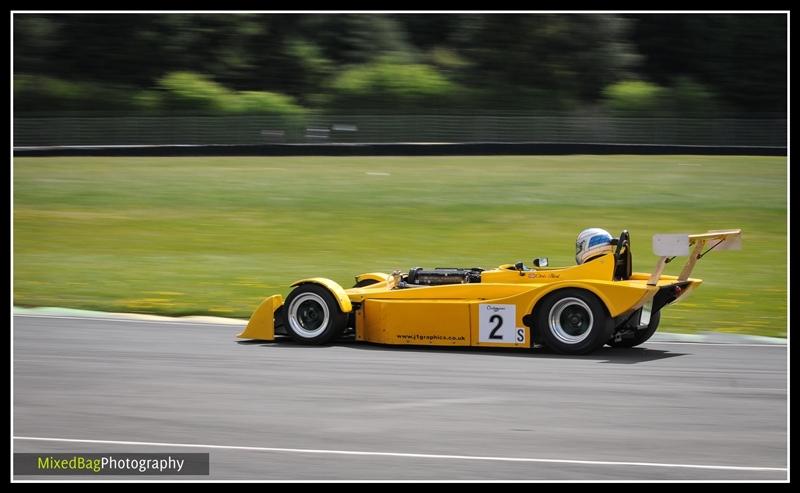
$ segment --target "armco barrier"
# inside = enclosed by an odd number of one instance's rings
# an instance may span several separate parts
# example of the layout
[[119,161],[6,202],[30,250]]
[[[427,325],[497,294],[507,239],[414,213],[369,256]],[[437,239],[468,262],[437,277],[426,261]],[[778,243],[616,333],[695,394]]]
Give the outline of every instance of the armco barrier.
[[507,114],[441,115],[315,115],[296,121],[267,116],[248,115],[230,116],[130,116],[67,115],[49,116],[15,115],[13,119],[13,145],[19,147],[65,146],[206,145],[335,144],[440,143],[465,144],[480,143],[511,144],[578,144],[591,143],[641,145],[783,147],[787,145],[788,120],[784,117],[758,118],[633,118],[601,116]]
[[567,155],[576,154],[693,155],[746,155],[787,156],[786,146],[720,146],[581,143],[503,143],[477,142],[473,143],[434,143],[295,144],[219,145],[156,145],[102,146],[33,146],[13,147],[14,156],[239,156],[381,156],[398,155],[402,156],[445,155]]

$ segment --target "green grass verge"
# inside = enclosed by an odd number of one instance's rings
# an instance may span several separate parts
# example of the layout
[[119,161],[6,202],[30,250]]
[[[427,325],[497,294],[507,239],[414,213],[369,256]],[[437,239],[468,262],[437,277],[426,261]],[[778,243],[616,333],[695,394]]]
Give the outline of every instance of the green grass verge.
[[[706,282],[685,301],[664,310],[661,327],[666,331],[720,331],[785,337],[787,325],[787,164],[783,157],[635,156],[500,156],[496,157],[130,157],[14,158],[14,305],[52,306],[174,315],[201,314],[247,318],[265,295],[288,292],[293,279],[322,275],[350,287],[355,273],[438,266],[487,267],[547,255],[553,265],[573,265],[575,235],[586,227],[602,227],[617,235],[623,228],[631,231],[635,271],[651,271],[657,261],[650,247],[651,234],[743,227],[743,251],[711,253],[699,263],[694,275]],[[675,274],[678,267],[671,263],[666,273]]]

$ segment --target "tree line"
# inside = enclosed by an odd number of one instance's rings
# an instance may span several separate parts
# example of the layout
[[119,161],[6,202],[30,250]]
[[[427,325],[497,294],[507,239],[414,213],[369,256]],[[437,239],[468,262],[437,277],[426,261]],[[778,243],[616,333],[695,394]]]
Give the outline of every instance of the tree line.
[[73,112],[115,114],[270,114],[296,120],[311,111],[348,113],[489,112],[601,112],[631,116],[784,115],[786,111],[787,17],[782,14],[15,14],[13,20],[14,105],[16,114]]

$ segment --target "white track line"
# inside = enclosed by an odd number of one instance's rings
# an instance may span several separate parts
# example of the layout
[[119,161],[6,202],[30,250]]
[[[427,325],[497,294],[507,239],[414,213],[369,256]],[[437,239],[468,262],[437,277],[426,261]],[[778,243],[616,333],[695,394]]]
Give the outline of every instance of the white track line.
[[673,345],[694,345],[717,346],[746,347],[775,347],[786,348],[787,344],[781,344],[777,343],[773,344],[767,343],[726,343],[704,342],[690,342],[668,341],[650,341],[644,345],[639,347],[643,347],[650,345],[664,344]]
[[237,450],[251,451],[317,454],[374,456],[416,458],[518,462],[579,464],[589,465],[635,466],[674,468],[701,469],[747,471],[771,471],[786,472],[788,468],[709,465],[662,463],[576,460],[481,456],[429,454],[335,450],[317,449],[304,449],[265,447],[232,446],[176,443],[77,439],[34,437],[16,436],[12,439],[19,440],[78,443],[153,446]]
[[[60,316],[56,315],[14,314],[14,317],[39,318],[62,319],[92,321],[120,322],[137,323],[149,323],[164,324],[185,325],[189,324],[194,325],[230,326],[235,327],[240,324],[232,322],[211,322],[170,320],[150,319],[103,317]],[[242,319],[241,326],[245,326],[248,322]]]

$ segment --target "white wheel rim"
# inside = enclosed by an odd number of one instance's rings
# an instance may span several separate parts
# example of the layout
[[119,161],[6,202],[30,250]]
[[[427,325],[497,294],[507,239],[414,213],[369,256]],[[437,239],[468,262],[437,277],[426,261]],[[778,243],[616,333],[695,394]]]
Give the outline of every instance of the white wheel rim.
[[549,328],[552,334],[560,341],[567,344],[576,344],[581,342],[587,338],[590,334],[593,326],[593,319],[592,312],[588,305],[582,300],[578,298],[570,297],[557,301],[550,310],[548,317]]
[[298,335],[304,338],[312,338],[321,334],[327,326],[330,316],[327,304],[322,297],[314,293],[304,293],[295,298],[289,306],[288,321],[293,332]]

